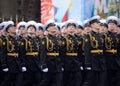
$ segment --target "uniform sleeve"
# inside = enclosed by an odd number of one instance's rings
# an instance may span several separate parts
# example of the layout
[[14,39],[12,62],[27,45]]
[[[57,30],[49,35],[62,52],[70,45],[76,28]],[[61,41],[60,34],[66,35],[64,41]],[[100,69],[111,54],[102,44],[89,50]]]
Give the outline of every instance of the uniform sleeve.
[[60,56],[62,63],[63,68],[64,66],[64,60],[66,56],[66,39],[64,39],[66,38],[62,39],[62,42],[60,48]]
[[7,61],[7,40],[5,38],[2,42],[1,51],[1,63],[2,69],[7,68],[8,68]]
[[40,53],[40,57],[41,69],[47,68],[47,65],[45,59],[46,61],[47,50],[47,46],[46,48],[47,44],[46,42],[47,42],[46,38],[43,38],[41,41]]
[[87,67],[91,67],[91,61],[90,48],[91,47],[90,44],[90,36],[88,35],[86,35],[84,39],[84,47],[85,59],[85,66]]
[[24,67],[25,66],[25,62],[26,50],[27,43],[25,39],[23,39],[20,41],[19,48],[19,55],[21,62],[21,66]]
[[106,48],[105,47],[105,35],[100,36],[102,37],[102,42],[103,46],[102,47],[103,51],[103,55],[104,57],[106,53],[105,52]]
[[120,35],[119,33],[118,40],[118,48],[117,46],[118,50],[117,48],[118,52],[118,56],[120,57]]
[[81,65],[83,62],[83,57],[82,52],[83,54],[82,46],[83,42],[82,37],[79,41],[78,39],[78,55],[80,62]]

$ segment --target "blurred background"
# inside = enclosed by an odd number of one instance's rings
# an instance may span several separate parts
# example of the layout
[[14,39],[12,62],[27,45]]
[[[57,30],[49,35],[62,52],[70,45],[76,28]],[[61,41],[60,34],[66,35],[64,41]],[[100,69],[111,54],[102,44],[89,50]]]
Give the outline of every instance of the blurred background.
[[40,0],[0,0],[0,17],[1,21],[5,20],[9,20],[10,19],[16,21],[16,17],[18,21],[24,20],[25,21],[31,20],[32,19],[38,21],[40,21]]
[[114,15],[120,18],[120,0],[0,0],[0,20],[1,22],[7,20],[20,21],[24,20],[22,21],[34,20],[38,22],[42,22],[44,24],[47,20],[52,19],[53,19],[58,22],[63,22],[69,19],[73,19],[79,21],[77,20],[84,21],[86,19],[91,17],[95,15],[100,15],[102,19],[103,18],[106,18],[107,16]]

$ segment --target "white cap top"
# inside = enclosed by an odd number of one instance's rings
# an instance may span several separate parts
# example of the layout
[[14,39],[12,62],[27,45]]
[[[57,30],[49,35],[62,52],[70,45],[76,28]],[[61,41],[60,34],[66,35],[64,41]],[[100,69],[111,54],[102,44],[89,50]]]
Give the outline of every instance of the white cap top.
[[110,21],[116,21],[117,25],[118,23],[118,18],[115,16],[110,16],[106,19],[108,24],[109,22]]
[[2,29],[3,29],[5,25],[7,22],[8,21],[5,21],[1,23],[1,25]]
[[27,22],[22,21],[18,23],[17,27],[18,29],[22,26],[25,27],[26,23]]
[[62,22],[64,23],[61,23],[60,28],[63,29],[61,28],[65,27],[66,22]]
[[36,30],[37,28],[37,23],[35,21],[31,20],[32,21],[28,21],[25,26],[25,27],[27,30],[29,26],[34,26]]
[[61,30],[61,23],[57,23],[56,21],[55,25],[57,30]]
[[60,26],[61,24],[62,23],[55,22],[55,25]]
[[50,24],[55,24],[55,21],[50,19],[50,20],[47,21],[45,25],[45,29],[47,29],[48,28]]
[[84,19],[83,25],[87,23],[89,23],[89,21],[91,20],[87,19],[85,21]]
[[106,20],[105,19],[101,19],[100,22],[100,23],[107,24]]
[[4,31],[7,31],[7,27],[8,29],[11,24],[13,27],[14,23],[13,21],[6,21],[8,22],[4,22],[4,29],[3,27]]
[[90,18],[90,21],[95,20],[95,19],[100,20],[100,16],[99,15],[95,15],[97,16],[92,16],[94,17]]
[[78,26],[77,22],[71,19],[70,19],[66,22],[65,26],[68,27],[69,24],[73,24],[77,27]]
[[40,26],[44,31],[44,25],[41,23],[37,23],[37,29],[38,31]]
[[90,20],[91,19],[87,19],[85,20],[84,20],[83,25],[85,28],[86,24],[87,26],[91,24],[89,22]]

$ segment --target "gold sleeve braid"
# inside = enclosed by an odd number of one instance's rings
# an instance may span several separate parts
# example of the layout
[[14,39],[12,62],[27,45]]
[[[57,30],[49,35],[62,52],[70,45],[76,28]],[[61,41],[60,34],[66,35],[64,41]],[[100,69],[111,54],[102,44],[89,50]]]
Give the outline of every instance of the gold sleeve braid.
[[14,50],[14,46],[10,40],[9,41],[8,37],[6,37],[7,47],[8,52],[12,52]]
[[66,38],[67,50],[68,52],[73,51],[73,45],[72,41],[67,38]]
[[40,45],[36,42],[37,51],[39,51],[39,47]]
[[84,47],[85,43],[84,42],[84,38],[82,38],[83,40],[82,45],[82,49],[84,52]]
[[107,37],[107,35],[105,35],[105,45],[106,49],[111,49],[112,43],[112,41],[110,37]]
[[0,37],[0,49],[2,46],[2,39]]
[[[32,52],[32,47],[31,42],[26,39],[25,38],[26,44],[26,51],[28,52]],[[29,46],[29,50],[28,48]]]
[[52,40],[51,40],[46,36],[47,48],[48,51],[53,51],[53,47],[54,47]]
[[95,38],[95,37],[90,34],[89,33],[90,38],[90,42],[92,47],[94,48],[98,48],[99,44],[98,46],[98,42]]
[[27,52],[28,49],[27,40],[25,38],[25,48]]

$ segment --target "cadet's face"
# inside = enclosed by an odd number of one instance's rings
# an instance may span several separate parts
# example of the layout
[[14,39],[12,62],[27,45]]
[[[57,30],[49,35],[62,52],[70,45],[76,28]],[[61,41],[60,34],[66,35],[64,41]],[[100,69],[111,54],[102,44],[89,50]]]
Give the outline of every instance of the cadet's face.
[[114,30],[115,33],[119,33],[119,28],[117,26]]
[[36,35],[39,36],[43,36],[44,34],[43,30],[40,30],[36,32]]
[[76,29],[76,33],[78,36],[82,35],[82,30],[80,29]]
[[61,32],[62,36],[68,35],[67,34],[67,30],[64,26],[64,28],[62,28]]
[[31,26],[27,29],[27,33],[30,33],[35,34],[36,31],[34,27],[32,26]]
[[19,34],[26,34],[26,29],[24,27],[20,27],[22,28],[19,28]]
[[107,31],[107,27],[103,26],[100,26],[100,28],[99,32],[102,33],[106,33]]
[[85,33],[89,33],[91,31],[91,27],[85,27],[84,30]]
[[9,33],[13,33],[16,34],[16,28],[14,26],[10,26],[12,27],[9,27],[8,31]]
[[76,26],[70,25],[69,25],[67,29],[69,33],[74,33],[76,28],[74,27]]
[[53,36],[54,35],[56,34],[56,27],[54,26],[49,26],[47,29],[47,30],[50,34],[51,32]]
[[108,29],[111,31],[113,31],[115,29],[116,25],[115,23],[109,23],[108,25]]
[[67,29],[65,27],[61,29],[61,33],[67,33]]
[[94,22],[96,23],[91,24],[91,27],[95,29],[99,30],[100,26],[100,23]]

